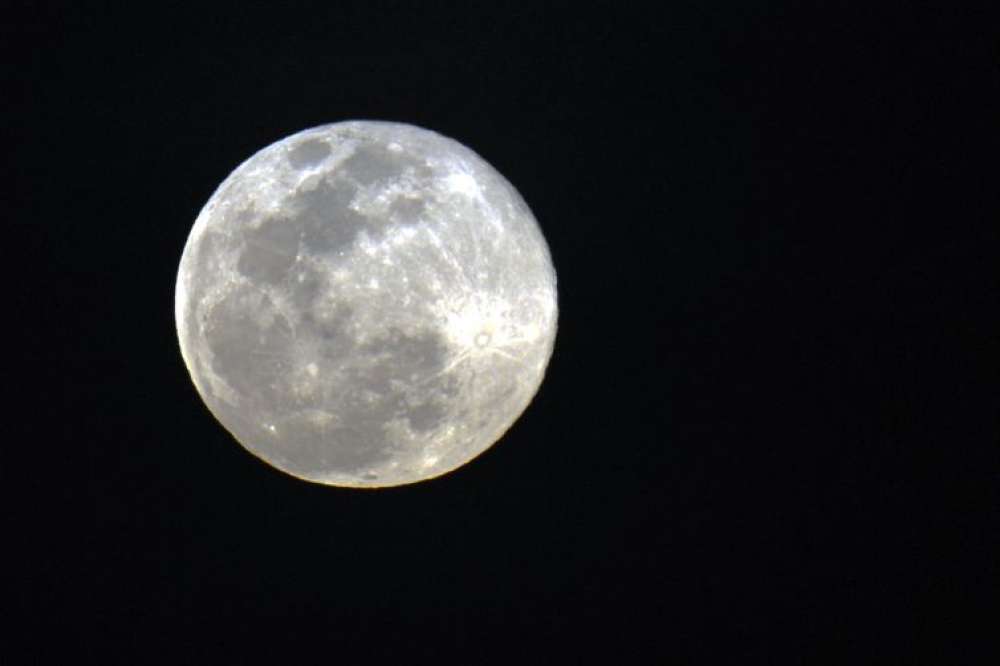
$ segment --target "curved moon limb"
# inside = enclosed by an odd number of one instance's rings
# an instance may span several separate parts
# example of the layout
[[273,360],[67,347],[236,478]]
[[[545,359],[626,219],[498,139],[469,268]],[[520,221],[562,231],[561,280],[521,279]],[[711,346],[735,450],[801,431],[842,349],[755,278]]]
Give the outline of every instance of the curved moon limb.
[[199,394],[215,417],[247,450],[280,470],[312,482],[349,487],[385,487],[438,477],[468,462],[494,444],[518,418],[537,392],[552,353],[557,323],[556,277],[546,242],[533,215],[514,187],[471,149],[431,131],[400,123],[353,120],[305,130],[265,147],[239,166],[217,189],[194,222],[179,265],[174,312],[182,355]]

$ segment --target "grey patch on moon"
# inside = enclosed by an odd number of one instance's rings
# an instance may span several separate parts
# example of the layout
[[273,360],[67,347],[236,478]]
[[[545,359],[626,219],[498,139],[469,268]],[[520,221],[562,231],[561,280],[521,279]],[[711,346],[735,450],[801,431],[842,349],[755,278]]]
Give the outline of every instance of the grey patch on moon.
[[555,275],[545,242],[527,206],[512,187],[475,153],[453,141],[417,127],[382,122],[349,122],[309,129],[263,149],[234,171],[207,203],[190,234],[178,272],[176,314],[182,354],[197,388],[209,409],[244,447],[281,470],[309,481],[360,488],[400,485],[438,476],[466,463],[494,443],[520,415],[538,389],[552,350],[557,318]]
[[420,162],[400,153],[390,151],[387,147],[371,144],[359,146],[351,156],[344,162],[342,167],[346,173],[350,173],[354,180],[363,185],[371,185],[380,181],[384,182],[402,175],[407,167],[415,167],[422,166]]
[[331,148],[327,143],[316,140],[306,140],[297,145],[289,151],[288,158],[289,162],[294,169],[303,169],[318,164],[331,154]]
[[408,225],[416,223],[424,212],[426,208],[426,204],[421,200],[403,197],[399,197],[393,203],[390,209],[393,221],[399,224]]
[[211,354],[211,368],[214,374],[222,378],[234,390],[250,398],[251,403],[267,404],[278,397],[275,392],[283,371],[283,363],[290,353],[293,332],[288,322],[275,309],[269,297],[247,287],[242,287],[233,291],[206,314],[203,331],[205,345]]
[[290,286],[288,297],[294,307],[300,311],[303,317],[311,316],[311,309],[328,287],[327,279],[317,269],[306,266],[302,266],[292,273],[295,273],[289,282]]
[[294,224],[285,219],[277,218],[268,218],[257,228],[248,231],[244,249],[240,255],[237,264],[239,272],[250,279],[272,284],[280,282],[296,260],[300,236]]
[[411,408],[406,415],[410,428],[416,431],[423,432],[432,430],[440,425],[448,412],[440,405],[433,403],[422,403]]
[[350,317],[350,309],[346,306],[341,306],[332,313],[319,315],[314,312],[306,311],[301,317],[297,327],[302,338],[316,341],[316,349],[312,356],[315,360],[322,360],[338,362],[346,358],[357,345],[356,341],[350,335],[347,329],[347,323]]
[[304,245],[311,251],[318,254],[336,254],[347,249],[366,226],[368,222],[365,217],[352,209],[351,205],[357,189],[350,184],[342,181],[331,183],[323,182],[313,189],[291,197],[288,203],[295,211],[294,225],[301,230]]

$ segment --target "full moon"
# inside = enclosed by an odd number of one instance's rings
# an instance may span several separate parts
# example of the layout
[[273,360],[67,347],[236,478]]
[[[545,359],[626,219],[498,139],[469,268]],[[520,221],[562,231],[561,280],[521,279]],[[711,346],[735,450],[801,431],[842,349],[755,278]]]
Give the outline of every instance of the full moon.
[[196,389],[213,415],[246,449],[274,467],[301,479],[334,486],[381,487],[412,483],[442,475],[465,464],[494,444],[522,414],[539,388],[553,349],[557,320],[556,277],[547,245],[532,212],[514,187],[471,149],[432,131],[396,122],[350,121],[310,128],[271,144],[250,157],[223,181],[196,219],[181,257],[176,286],[175,317],[181,352]]

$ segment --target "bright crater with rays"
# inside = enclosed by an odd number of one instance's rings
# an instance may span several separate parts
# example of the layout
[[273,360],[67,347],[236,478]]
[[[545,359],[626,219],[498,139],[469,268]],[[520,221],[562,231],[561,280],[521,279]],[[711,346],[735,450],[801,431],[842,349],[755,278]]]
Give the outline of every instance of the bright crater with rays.
[[557,318],[556,277],[544,237],[527,205],[509,182],[469,148],[431,131],[393,122],[351,121],[309,129],[267,146],[237,168],[217,189],[196,220],[181,258],[176,290],[176,320],[182,355],[198,392],[216,418],[246,449],[275,467],[302,479],[331,485],[373,487],[406,484],[438,476],[467,463],[499,439],[527,407],[541,384],[553,347]]

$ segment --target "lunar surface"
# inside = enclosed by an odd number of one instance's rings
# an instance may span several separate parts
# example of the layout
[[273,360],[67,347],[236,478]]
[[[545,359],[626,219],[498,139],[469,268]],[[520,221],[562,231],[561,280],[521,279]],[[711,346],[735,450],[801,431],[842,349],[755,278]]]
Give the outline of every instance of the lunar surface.
[[316,127],[285,138],[256,153],[224,180],[198,216],[182,254],[176,288],[176,321],[182,355],[199,394],[215,417],[246,449],[278,469],[311,482],[354,487],[394,486],[436,477],[465,464],[495,443],[522,413],[539,388],[553,348],[557,318],[556,277],[545,240],[532,213],[514,187],[473,151],[432,131],[397,123],[354,121]]

